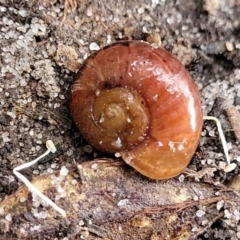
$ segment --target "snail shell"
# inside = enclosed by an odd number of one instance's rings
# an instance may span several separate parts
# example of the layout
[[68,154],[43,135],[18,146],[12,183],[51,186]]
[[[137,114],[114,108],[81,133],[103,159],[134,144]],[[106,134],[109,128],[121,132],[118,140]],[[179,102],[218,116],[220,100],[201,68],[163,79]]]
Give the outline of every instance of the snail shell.
[[180,174],[189,163],[198,145],[202,126],[202,113],[199,92],[192,78],[182,64],[166,50],[144,42],[136,41],[126,41],[109,45],[88,58],[81,67],[72,88],[71,109],[73,120],[85,139],[98,150],[110,153],[120,153],[124,161],[142,174],[153,179],[167,179]]

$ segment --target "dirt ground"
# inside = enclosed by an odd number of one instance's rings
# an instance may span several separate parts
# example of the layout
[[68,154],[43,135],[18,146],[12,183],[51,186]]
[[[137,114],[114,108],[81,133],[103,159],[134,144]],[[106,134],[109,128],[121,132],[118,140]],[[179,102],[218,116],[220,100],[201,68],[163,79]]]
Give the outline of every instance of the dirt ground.
[[[0,239],[162,239],[240,239],[240,208],[237,182],[236,192],[227,187],[232,180],[238,176],[240,163],[238,122],[240,105],[240,0],[177,0],[127,1],[43,0],[0,0],[0,130],[1,134],[0,149],[0,205]],[[72,170],[76,165],[96,158],[113,157],[96,151],[83,139],[71,119],[69,107],[70,92],[76,73],[67,69],[65,65],[67,58],[56,59],[56,52],[60,45],[71,46],[77,54],[79,66],[92,52],[106,45],[123,39],[146,40],[150,36],[157,37],[162,47],[173,53],[186,67],[196,82],[201,95],[203,114],[217,117],[221,122],[227,142],[230,158],[238,166],[232,171],[228,173],[223,172],[226,162],[216,125],[209,120],[204,123],[201,140],[195,156],[185,172],[172,180],[155,182],[144,180],[139,182],[158,189],[154,184],[159,184],[166,187],[190,188],[197,183],[203,184],[198,189],[196,195],[203,193],[203,198],[198,198],[198,204],[184,205],[176,218],[180,226],[168,235],[159,233],[166,230],[158,228],[162,223],[159,218],[165,219],[167,213],[146,212],[145,218],[151,216],[152,225],[150,230],[146,230],[134,222],[137,231],[131,231],[124,224],[132,219],[132,215],[116,220],[121,227],[125,226],[125,234],[121,235],[112,225],[94,218],[94,210],[92,217],[93,223],[115,233],[106,235],[93,230],[85,223],[78,225],[82,226],[80,235],[63,227],[63,221],[50,220],[48,232],[36,227],[36,222],[31,218],[21,216],[17,204],[11,215],[1,212],[6,206],[6,199],[12,199],[21,193],[17,192],[22,183],[12,173],[13,168],[23,163],[31,161],[45,151],[45,141],[51,139],[57,147],[57,152],[23,173],[27,178],[34,181],[42,176],[60,170],[63,166]],[[231,125],[227,110],[233,107],[236,111],[235,125]],[[37,235],[26,234],[25,230],[31,228]],[[200,202],[207,197],[213,200],[206,202]],[[132,181],[126,180],[128,187],[137,179]],[[173,214],[171,208],[166,208],[167,212]],[[13,230],[23,229],[22,233]],[[183,223],[188,222],[187,229]],[[82,234],[89,231],[90,235]],[[185,236],[180,234],[184,230]],[[135,234],[139,229],[139,235]]]

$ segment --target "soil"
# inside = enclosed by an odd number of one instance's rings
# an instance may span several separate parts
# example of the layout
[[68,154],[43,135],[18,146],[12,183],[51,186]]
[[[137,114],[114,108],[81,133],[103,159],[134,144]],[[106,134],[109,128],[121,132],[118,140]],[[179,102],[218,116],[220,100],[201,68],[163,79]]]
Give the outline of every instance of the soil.
[[[51,171],[48,169],[58,170],[65,166],[70,169],[79,164],[96,158],[113,157],[99,152],[93,148],[84,140],[71,119],[69,106],[71,86],[76,76],[76,68],[91,54],[108,44],[121,40],[131,40],[157,41],[161,46],[174,54],[186,67],[194,79],[200,91],[204,115],[216,116],[221,121],[231,161],[236,164],[236,168],[227,174],[223,170],[226,165],[224,152],[215,124],[210,121],[204,123],[201,140],[196,153],[187,170],[174,180],[182,182],[208,182],[214,191],[217,183],[227,186],[239,173],[240,160],[237,124],[232,127],[232,121],[226,113],[226,109],[235,108],[234,118],[239,120],[240,98],[240,0],[183,0],[167,1],[163,0],[141,1],[124,1],[46,0],[42,1],[36,0],[29,1],[19,0],[0,0],[0,130],[1,134],[0,147],[0,201],[14,195],[22,184],[13,174],[13,168],[19,165],[32,160],[41,155],[45,150],[45,141],[51,139],[57,147],[57,152],[29,169],[24,171],[24,175],[31,180]],[[204,208],[204,212],[208,212],[217,207],[220,216],[212,222],[208,218],[202,220],[203,215],[197,208],[194,213],[201,221],[206,220],[211,223],[193,239],[240,239],[240,229],[238,225],[240,218],[240,204],[231,204],[227,201],[219,201]],[[71,47],[74,51],[74,56],[77,60],[73,66],[68,68],[64,56],[56,59],[57,51],[62,44]],[[153,233],[151,239],[159,239]],[[193,226],[191,231],[195,231],[197,226]],[[239,188],[237,183],[235,195]]]

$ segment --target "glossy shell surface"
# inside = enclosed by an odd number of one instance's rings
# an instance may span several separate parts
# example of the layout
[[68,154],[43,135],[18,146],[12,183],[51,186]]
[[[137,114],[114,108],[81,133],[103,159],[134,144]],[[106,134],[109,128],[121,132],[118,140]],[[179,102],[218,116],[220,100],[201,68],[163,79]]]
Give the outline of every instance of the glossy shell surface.
[[[148,126],[143,139],[128,149],[116,149],[121,155],[124,161],[142,174],[153,179],[165,179],[173,177],[181,173],[189,163],[198,146],[202,125],[202,113],[199,92],[195,83],[183,65],[172,55],[166,50],[144,42],[134,41],[128,41],[126,42],[119,42],[106,47],[89,57],[83,64],[78,73],[77,78],[72,87],[71,106],[71,111],[74,122],[79,129],[85,139],[96,148],[102,151],[108,152],[108,147],[103,145],[105,145],[104,139],[107,134],[97,126],[96,121],[93,116],[93,106],[99,94],[103,91],[116,88],[122,88],[127,90],[137,92],[143,98],[148,109]],[[99,135],[102,131],[101,141],[94,142],[94,135]],[[99,129],[95,134],[93,129]],[[106,139],[106,145],[109,143]]]

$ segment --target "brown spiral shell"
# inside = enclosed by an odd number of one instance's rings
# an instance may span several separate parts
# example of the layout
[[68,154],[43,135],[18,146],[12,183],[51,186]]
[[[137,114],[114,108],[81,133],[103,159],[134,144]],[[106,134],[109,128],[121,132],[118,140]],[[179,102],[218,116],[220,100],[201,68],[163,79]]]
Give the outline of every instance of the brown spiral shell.
[[202,126],[202,113],[199,92],[192,78],[182,64],[166,50],[144,42],[136,41],[125,41],[112,44],[95,53],[86,60],[80,69],[72,88],[71,109],[73,120],[85,139],[93,146],[101,151],[111,153],[120,153],[124,161],[142,174],[153,179],[167,179],[180,174],[189,163],[198,145]]

